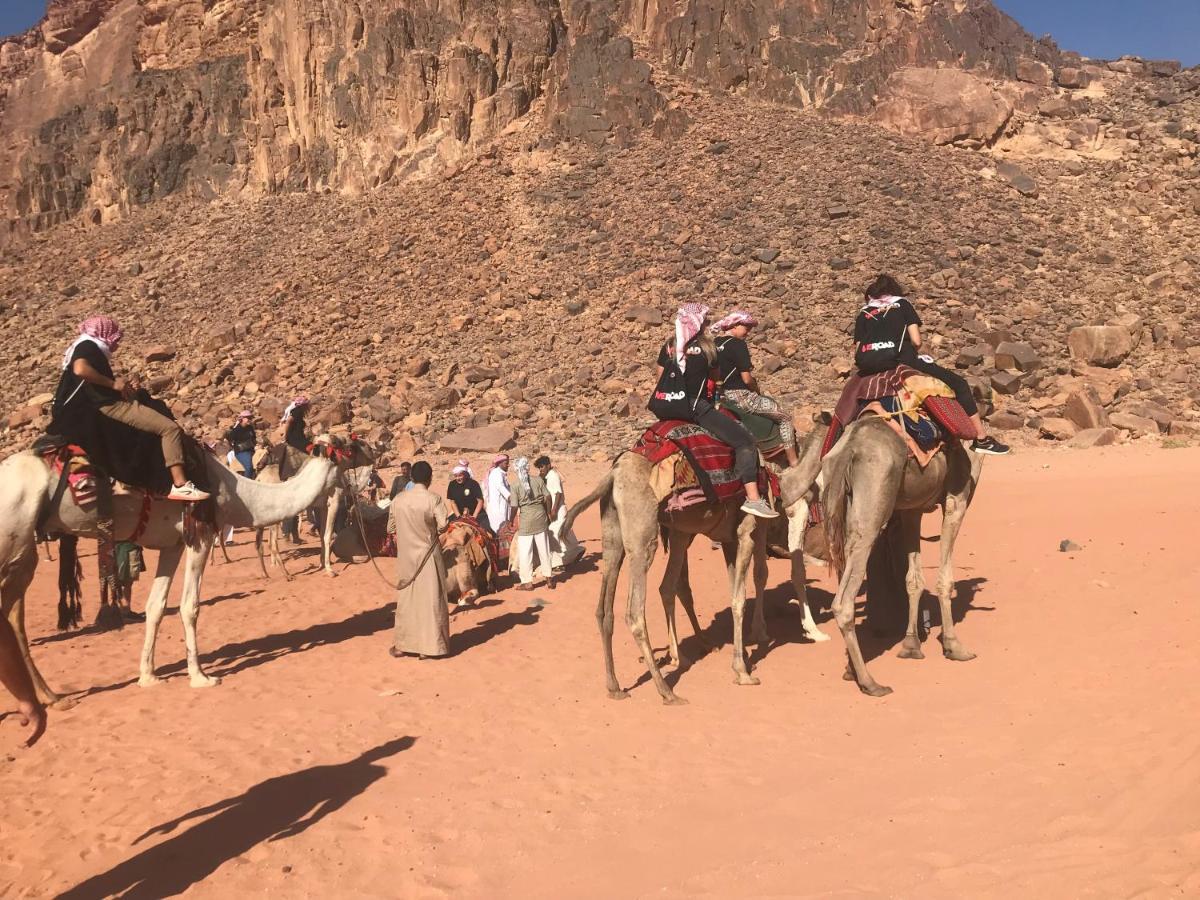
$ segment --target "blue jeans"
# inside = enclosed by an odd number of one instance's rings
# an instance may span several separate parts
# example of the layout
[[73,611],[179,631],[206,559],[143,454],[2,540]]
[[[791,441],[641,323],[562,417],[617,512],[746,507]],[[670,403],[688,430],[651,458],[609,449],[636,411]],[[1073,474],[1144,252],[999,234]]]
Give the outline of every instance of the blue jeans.
[[255,475],[253,463],[253,451],[236,451],[234,455],[243,468],[245,477],[254,479]]

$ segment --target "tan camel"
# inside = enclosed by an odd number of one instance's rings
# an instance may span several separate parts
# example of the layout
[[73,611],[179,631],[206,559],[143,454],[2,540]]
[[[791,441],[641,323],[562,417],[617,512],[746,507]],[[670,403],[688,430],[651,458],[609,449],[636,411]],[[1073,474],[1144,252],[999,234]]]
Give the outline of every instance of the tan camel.
[[[683,703],[666,682],[653,655],[645,615],[646,577],[658,544],[660,528],[665,529],[670,553],[661,591],[667,615],[672,658],[679,661],[678,643],[674,633],[673,601],[685,566],[687,547],[696,535],[705,535],[722,545],[730,580],[735,683],[749,685],[760,683],[747,669],[743,635],[747,574],[753,559],[757,601],[754,605],[753,642],[768,640],[761,601],[766,577],[767,527],[756,527],[760,521],[739,511],[740,500],[719,504],[699,504],[674,514],[663,513],[650,485],[652,465],[638,454],[626,453],[619,457],[601,484],[569,510],[564,529],[570,528],[576,516],[598,500],[601,504],[604,567],[597,617],[602,639],[609,697],[620,700],[628,696],[616,679],[612,648],[615,596],[620,568],[627,554],[631,560],[631,571],[626,619],[659,693],[667,705]],[[785,471],[781,476],[781,490],[790,503],[794,485],[803,481],[806,491],[813,479],[812,464]],[[684,603],[694,629],[700,631],[688,589]],[[806,621],[819,634],[805,605]]]
[[821,498],[831,563],[840,580],[832,611],[845,641],[849,660],[845,680],[856,680],[861,691],[876,698],[891,693],[891,688],[878,684],[868,671],[855,632],[856,598],[867,570],[868,559],[878,537],[895,515],[900,545],[907,557],[908,622],[900,658],[924,658],[917,629],[918,606],[925,587],[921,569],[920,530],[922,515],[940,505],[944,511],[940,543],[941,561],[937,592],[941,611],[943,655],[959,662],[974,659],[955,635],[951,604],[954,545],[981,474],[982,456],[967,452],[958,441],[950,440],[923,470],[911,457],[903,440],[885,421],[870,415],[849,426],[823,464]]
[[[319,497],[312,505],[324,526],[321,533],[321,567],[327,575],[334,576],[338,575],[332,565],[332,547],[334,540],[334,526],[340,513],[343,487],[359,492],[366,489],[369,479],[373,457],[360,448],[361,455],[353,467],[343,466],[344,474],[341,484],[331,487],[328,493]],[[280,550],[282,532],[281,523],[275,523],[269,527],[257,529],[255,542],[257,555],[264,577],[269,577],[264,556],[264,532],[267,536],[268,551],[273,565],[283,571],[286,580],[291,581],[294,577],[287,569]],[[265,484],[281,484],[278,462],[269,462],[257,472],[256,480]],[[296,472],[309,462],[310,457],[292,447],[285,445],[287,449],[289,471]]]
[[[30,657],[24,622],[24,599],[38,560],[34,536],[40,519],[46,531],[93,538],[98,537],[95,510],[76,507],[69,491],[51,508],[58,478],[41,458],[29,452],[12,455],[0,464],[0,511],[6,526],[0,533],[0,606],[11,622],[40,699],[47,704],[63,699],[49,688]],[[150,503],[148,523],[138,541],[143,547],[159,550],[158,564],[146,607],[146,636],[141,657],[139,685],[148,686],[161,681],[154,673],[155,642],[171,585],[181,557],[185,559],[184,587],[179,609],[185,633],[189,679],[192,687],[208,687],[220,681],[205,674],[200,665],[196,634],[201,577],[215,537],[208,528],[200,528],[196,544],[185,544],[182,502],[155,499]],[[264,527],[302,511],[336,482],[338,471],[334,463],[324,459],[314,461],[300,475],[283,485],[263,485],[232,473],[214,457],[206,456],[207,482],[215,487],[217,534],[225,526]],[[120,493],[113,496],[114,536],[116,541],[130,539],[142,512],[141,493]],[[361,453],[361,448],[351,447],[351,453]]]

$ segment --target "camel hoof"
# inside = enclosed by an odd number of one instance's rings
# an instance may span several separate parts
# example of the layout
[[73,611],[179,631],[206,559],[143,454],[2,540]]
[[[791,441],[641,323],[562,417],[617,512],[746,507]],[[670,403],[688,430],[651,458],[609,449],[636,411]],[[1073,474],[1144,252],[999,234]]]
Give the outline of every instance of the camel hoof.
[[190,686],[194,688],[205,688],[217,686],[221,684],[221,677],[203,675],[190,677]]
[[629,698],[629,693],[624,690],[608,690],[608,698],[615,700],[623,700]]
[[747,673],[735,673],[735,683],[739,685],[757,685],[761,684],[760,679]]
[[754,645],[763,645],[769,643],[770,639],[768,634],[765,631],[759,634],[755,634],[751,636],[750,643]]
[[164,679],[151,673],[150,675],[142,675],[139,679],[138,683],[140,687],[151,687],[159,685],[163,683]]
[[80,698],[56,695],[53,700],[44,701],[43,705],[58,711],[64,711],[72,709],[80,703]]
[[856,681],[856,677],[851,667],[847,666],[842,676],[842,680],[847,681]]
[[953,646],[948,648],[944,648],[943,653],[946,658],[955,661],[969,661],[976,658],[976,654],[973,653],[960,646]]
[[875,683],[868,685],[860,685],[860,690],[866,695],[877,698],[887,696],[893,692],[892,688]]
[[331,569],[326,569],[325,572],[329,577],[338,577],[338,573]]
[[924,659],[925,655],[919,645],[915,646],[911,646],[905,645],[898,653],[898,657],[904,659]]
[[823,642],[831,640],[830,636],[819,630],[814,630],[812,631],[805,631],[804,635],[809,641],[817,643]]
[[663,697],[663,701],[664,705],[677,706],[688,705],[688,701],[686,699],[674,694],[671,694]]

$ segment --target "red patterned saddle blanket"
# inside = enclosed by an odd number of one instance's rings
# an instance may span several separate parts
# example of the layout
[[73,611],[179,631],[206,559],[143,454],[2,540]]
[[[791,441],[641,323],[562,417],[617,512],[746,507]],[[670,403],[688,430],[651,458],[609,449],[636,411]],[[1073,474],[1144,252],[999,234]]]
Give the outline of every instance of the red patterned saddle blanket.
[[[724,502],[744,497],[744,485],[733,475],[734,453],[732,448],[694,423],[678,420],[663,420],[647,428],[631,450],[656,466],[656,480],[662,488],[657,490],[662,496],[673,495],[684,502],[676,504],[683,507],[697,501]],[[760,468],[759,481],[763,495],[778,496],[779,488],[777,478],[765,468]]]

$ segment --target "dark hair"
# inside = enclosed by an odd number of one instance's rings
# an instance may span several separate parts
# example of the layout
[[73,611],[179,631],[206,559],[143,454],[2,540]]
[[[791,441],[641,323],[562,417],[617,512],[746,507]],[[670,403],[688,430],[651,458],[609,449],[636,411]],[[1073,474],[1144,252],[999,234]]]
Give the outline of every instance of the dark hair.
[[865,290],[866,295],[870,300],[887,296],[903,297],[906,293],[904,289],[891,275],[881,274]]
[[419,461],[412,465],[411,474],[413,481],[427,487],[431,484],[432,478],[432,466],[427,462],[423,461]]
[[412,463],[409,461],[403,461],[399,464],[401,467],[405,466],[409,466],[411,471]]
[[534,463],[534,466],[539,468],[544,466],[545,467],[549,467],[551,464],[550,458],[544,455],[537,458]]

